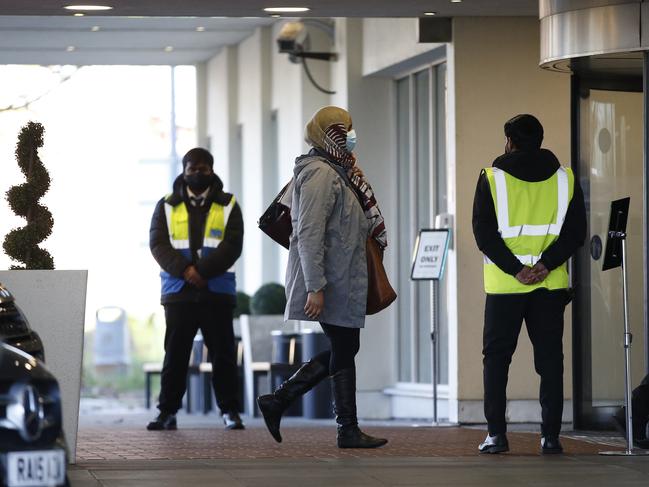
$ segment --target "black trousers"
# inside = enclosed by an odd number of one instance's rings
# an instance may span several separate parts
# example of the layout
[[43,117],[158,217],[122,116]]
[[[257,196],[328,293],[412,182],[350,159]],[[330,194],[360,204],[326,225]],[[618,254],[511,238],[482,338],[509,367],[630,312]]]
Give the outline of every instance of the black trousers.
[[558,435],[560,431],[563,406],[563,356],[562,341],[564,325],[564,312],[567,301],[567,291],[549,291],[541,289],[526,294],[487,295],[485,313],[485,322],[483,339],[484,389],[484,409],[490,435],[506,433],[506,390],[511,359],[516,347],[523,320],[526,324],[528,333],[534,349],[534,364],[536,372],[540,375],[540,402],[542,409],[542,435],[547,436]]
[[236,356],[233,326],[233,307],[228,304],[207,302],[203,303],[175,303],[165,304],[166,330],[164,343],[165,355],[161,376],[161,389],[158,408],[163,412],[174,413],[181,408],[182,398],[185,393],[189,361],[194,338],[198,330],[201,330],[213,368],[212,381],[218,406],[222,413],[238,410],[238,389]]
[[355,357],[360,348],[360,329],[356,328],[349,328],[321,323],[321,326],[331,345],[330,350],[322,352],[311,359],[319,362],[329,369],[329,375],[332,375],[338,371],[349,368],[355,368]]

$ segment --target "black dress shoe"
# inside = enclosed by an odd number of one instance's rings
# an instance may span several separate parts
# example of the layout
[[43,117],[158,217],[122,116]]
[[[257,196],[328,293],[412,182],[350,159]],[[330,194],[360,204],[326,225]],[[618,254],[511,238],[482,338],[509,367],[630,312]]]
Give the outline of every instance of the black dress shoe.
[[543,454],[559,454],[563,453],[563,449],[558,436],[548,436],[541,438],[541,450]]
[[485,454],[492,454],[501,453],[509,451],[509,447],[507,438],[505,434],[497,434],[492,437],[489,433],[484,441],[479,446],[479,452]]
[[162,430],[177,430],[177,425],[176,418],[175,414],[160,412],[160,414],[152,421],[147,425],[147,430],[153,431]]
[[232,412],[222,414],[222,417],[225,425],[225,429],[232,430],[241,430],[246,429],[237,411],[230,411]]
[[388,439],[374,437],[366,434],[360,430],[360,429],[357,425],[348,427],[339,426],[337,432],[337,444],[338,448],[364,448],[368,449],[381,447],[388,443]]

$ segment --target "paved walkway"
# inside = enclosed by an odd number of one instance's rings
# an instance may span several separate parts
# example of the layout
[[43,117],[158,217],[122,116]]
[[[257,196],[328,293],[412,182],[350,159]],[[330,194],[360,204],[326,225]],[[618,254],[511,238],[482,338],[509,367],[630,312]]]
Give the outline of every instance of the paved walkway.
[[[126,426],[83,428],[80,432],[77,454],[77,461],[81,462],[101,460],[182,460],[205,459],[274,459],[321,458],[336,459],[359,458],[414,457],[472,457],[476,455],[477,444],[485,437],[485,431],[463,428],[443,428],[392,426],[364,426],[367,433],[390,439],[387,446],[379,449],[363,450],[352,449],[342,450],[335,447],[335,426],[331,424],[324,425],[320,422],[306,427],[302,422],[294,424],[287,422],[282,429],[284,442],[279,444],[274,441],[260,422],[255,420],[245,431],[226,431],[219,424],[208,427],[183,427],[181,422],[177,431],[147,432],[142,425],[136,428]],[[539,454],[539,434],[515,432],[508,435],[512,454],[524,456],[535,456]],[[565,438],[563,442],[567,453],[576,455],[595,454],[603,447],[594,443]]]
[[287,419],[283,426],[284,443],[278,445],[270,437],[259,419],[247,420],[246,431],[224,431],[216,416],[180,416],[178,432],[148,432],[143,428],[151,413],[137,415],[82,417],[78,449],[78,463],[70,468],[72,487],[108,486],[112,487],[223,486],[309,486],[410,486],[420,485],[443,486],[604,486],[625,487],[649,485],[649,457],[613,458],[597,456],[597,452],[603,449],[620,448],[621,439],[568,433],[563,441],[566,453],[560,456],[540,456],[538,433],[514,432],[509,434],[511,452],[503,455],[481,457],[475,450],[485,433],[482,429],[417,427],[401,422],[365,423],[367,432],[389,438],[388,446],[375,450],[341,450],[335,447],[335,428],[332,421],[308,421]]
[[143,461],[139,460],[88,462],[75,466],[70,472],[72,487],[209,487],[217,486],[240,487],[307,487],[330,486],[334,487],[389,486],[472,486],[479,487],[506,486],[563,487],[646,487],[649,483],[649,461],[644,458],[607,458],[594,455],[578,456],[541,457],[506,455],[495,456],[406,458],[400,457],[332,459],[321,458],[301,459],[212,460]]

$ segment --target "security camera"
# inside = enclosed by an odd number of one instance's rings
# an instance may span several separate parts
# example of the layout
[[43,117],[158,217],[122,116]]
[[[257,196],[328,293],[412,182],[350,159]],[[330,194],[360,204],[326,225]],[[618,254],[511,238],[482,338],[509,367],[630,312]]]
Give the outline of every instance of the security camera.
[[[294,63],[298,64],[303,62],[303,59],[311,59],[325,61],[334,61],[338,59],[336,53],[316,52],[309,52],[309,35],[304,21],[292,21],[286,23],[281,29],[277,37],[277,41],[279,52],[289,54],[289,59]],[[317,28],[324,28],[320,25],[312,22]]]
[[294,21],[296,22],[287,22],[281,29],[277,39],[278,47],[280,53],[288,53],[290,56],[304,51],[305,46],[308,36],[305,25],[301,22]]
[[309,36],[305,24],[324,30],[333,42],[334,36],[334,32],[333,25],[312,19],[305,19],[302,21],[291,21],[284,24],[278,34],[277,41],[279,53],[284,53],[289,55],[289,60],[293,63],[302,65],[307,76],[313,85],[320,91],[327,94],[335,94],[336,92],[325,89],[316,82],[307,64],[307,59],[311,59],[321,61],[337,61],[337,54],[332,52],[313,52],[309,51]]

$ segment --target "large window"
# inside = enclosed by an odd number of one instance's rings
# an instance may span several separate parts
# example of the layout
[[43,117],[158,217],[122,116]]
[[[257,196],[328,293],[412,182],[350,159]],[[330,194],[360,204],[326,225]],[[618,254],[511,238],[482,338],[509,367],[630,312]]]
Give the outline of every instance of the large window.
[[439,352],[437,359],[440,385],[448,383],[448,342],[446,284],[445,279],[435,284],[425,281],[411,282],[409,272],[414,244],[420,228],[434,228],[436,215],[447,212],[447,202],[445,134],[446,64],[442,63],[416,72],[396,81],[397,96],[399,223],[398,253],[400,274],[399,279],[399,380],[403,382],[432,383],[432,358],[431,327],[434,321],[437,334]]

